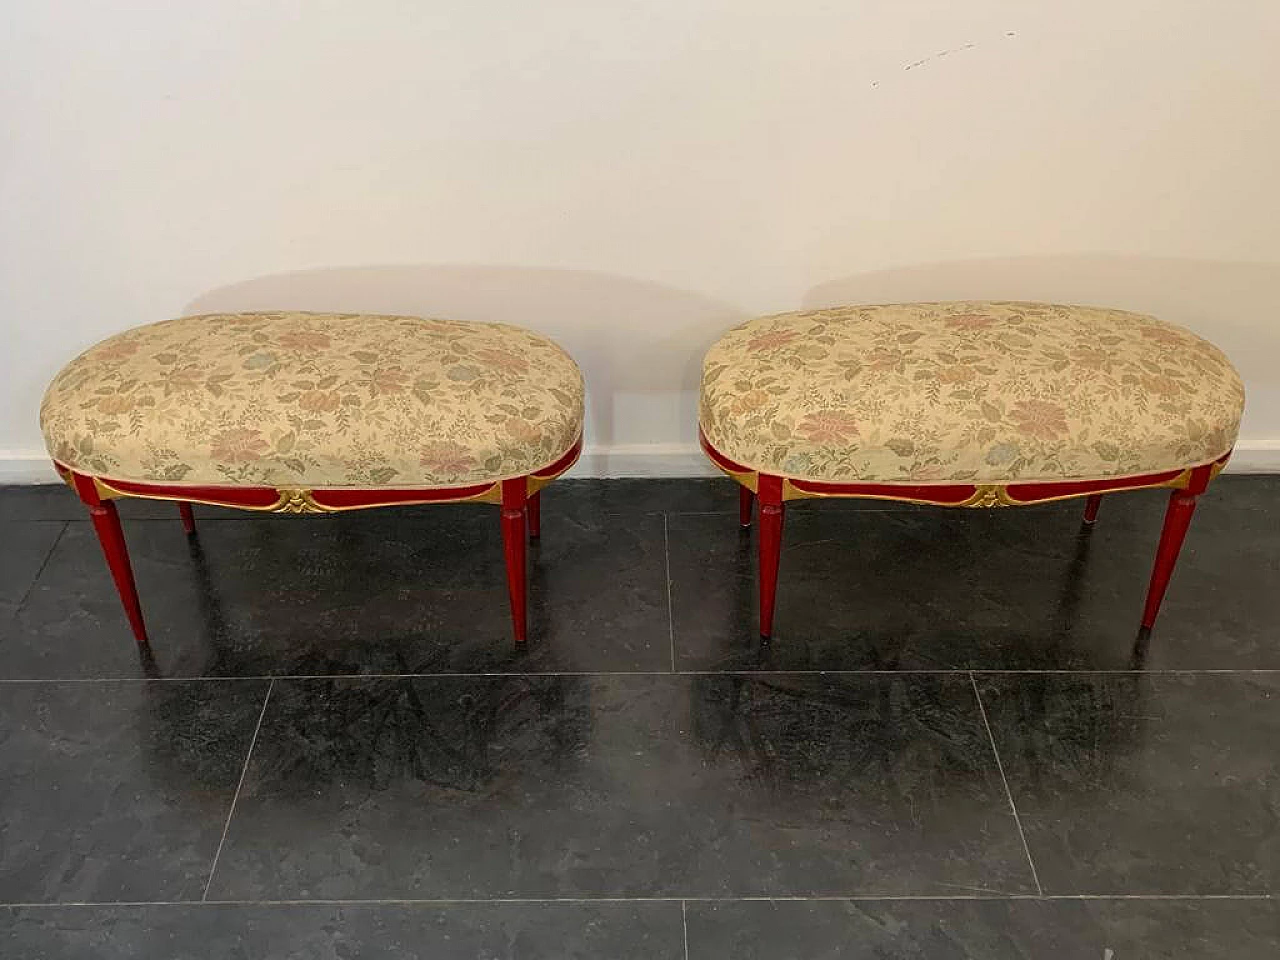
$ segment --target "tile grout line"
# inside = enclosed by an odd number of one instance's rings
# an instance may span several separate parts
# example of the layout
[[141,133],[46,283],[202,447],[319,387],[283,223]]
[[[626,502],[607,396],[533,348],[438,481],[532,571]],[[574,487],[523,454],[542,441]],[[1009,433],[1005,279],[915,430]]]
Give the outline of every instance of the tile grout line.
[[224,844],[226,840],[239,796],[244,783],[273,689],[275,680],[273,678],[268,685],[260,712],[246,755],[240,776],[232,800],[217,849],[214,856],[208,878],[201,898],[202,902],[208,901],[208,896]]
[[445,679],[521,677],[599,677],[622,676],[659,677],[672,675],[753,677],[758,676],[881,677],[945,676],[966,679],[973,675],[1009,676],[1150,677],[1261,675],[1268,676],[1280,674],[1280,668],[1168,668],[1135,670],[1123,669],[987,669],[983,668],[827,669],[800,668],[766,669],[739,668],[718,670],[710,669],[490,671],[451,671],[439,672],[201,675],[156,677],[134,676],[97,677],[0,677],[0,684],[150,683],[414,679]]
[[518,904],[689,903],[718,904],[796,902],[959,902],[1082,902],[1125,901],[1181,902],[1276,902],[1276,894],[1066,894],[1038,896],[1033,894],[983,895],[883,895],[865,894],[825,895],[776,895],[677,897],[673,896],[633,897],[617,896],[579,897],[420,898],[337,899],[333,898],[248,900],[244,899],[121,901],[50,901],[0,902],[0,909],[108,908],[112,907],[321,906],[368,906],[381,905],[432,906]]
[[976,675],[971,670],[970,675],[971,684],[983,723],[986,730],[1011,812],[1013,816],[1035,884],[1037,896],[1043,897],[1043,890],[1025,834],[1003,766],[976,680]]
[[55,537],[28,587],[14,609],[18,611],[23,607],[34,591],[35,587],[53,555],[55,549],[67,530],[70,521],[63,521],[60,529]]
[[687,901],[683,899],[680,901],[681,906],[684,960],[689,960],[689,948],[687,922]]
[[599,671],[520,671],[320,674],[265,674],[170,677],[121,676],[117,677],[60,677],[26,678],[0,677],[0,684],[32,684],[222,682],[344,680],[501,678],[506,677],[626,677],[707,676],[761,677],[784,676],[854,677],[925,676],[969,677],[976,674],[1002,676],[1132,676],[1151,677],[1257,675],[1280,675],[1280,668],[1225,668],[1125,670],[1117,669],[1052,669],[1030,670],[966,668],[918,669],[786,669],[763,670],[743,668],[724,670],[683,669]]
[[669,537],[669,526],[668,515],[663,512],[664,534],[665,582],[668,614],[669,639],[671,667],[670,673],[677,673],[676,656],[674,638],[673,605],[672,600]]

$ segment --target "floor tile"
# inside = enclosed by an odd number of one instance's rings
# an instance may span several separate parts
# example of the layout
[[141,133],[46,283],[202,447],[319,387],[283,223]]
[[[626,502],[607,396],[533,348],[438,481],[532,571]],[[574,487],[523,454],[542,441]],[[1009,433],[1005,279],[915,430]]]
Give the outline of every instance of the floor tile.
[[60,521],[85,518],[84,508],[66,485],[61,483],[25,485],[0,485],[0,522],[23,521]]
[[1029,891],[1029,871],[969,682],[951,677],[558,677],[277,681],[210,893],[225,899],[709,896],[873,892]]
[[903,960],[1117,960],[1264,960],[1280,953],[1280,912],[1272,901],[1138,901],[758,902],[688,904],[689,960],[880,960],[891,957]]
[[0,902],[20,902],[200,899],[268,686],[262,681],[213,681],[209,682],[122,682],[47,684],[0,683],[0,783],[4,820],[0,841]]
[[[675,642],[679,667],[687,669],[1126,669],[1134,664],[1134,642],[1166,499],[1161,491],[1108,496],[1092,532],[1081,531],[1079,501],[1007,510],[910,509],[889,512],[819,511],[789,514],[785,526],[774,641],[762,648],[757,635],[756,541],[723,515],[671,516],[669,522]],[[1203,497],[1143,666],[1157,669],[1280,668],[1280,646],[1274,642],[1274,625],[1280,617],[1280,488],[1268,478],[1228,478]]]
[[981,678],[980,687],[1003,765],[1046,894],[1254,894],[1280,891],[1280,778],[1274,745],[1280,741],[1280,674],[1122,675],[1007,676]]
[[605,480],[571,479],[559,481],[549,489],[546,509],[562,509],[566,512],[577,513],[585,511],[607,514],[631,512],[720,511],[737,510],[737,484],[726,477],[706,478],[621,478]]
[[19,605],[0,601],[0,648],[2,648],[4,641],[16,633],[15,621]]
[[529,648],[517,651],[512,639],[497,511],[482,505],[442,506],[406,518],[393,510],[325,517],[265,517],[255,521],[200,520],[197,538],[189,542],[177,520],[126,522],[126,532],[155,662],[142,665],[90,525],[70,523],[0,649],[0,676],[46,678],[136,676],[145,671],[167,676],[235,676],[313,674],[666,669],[671,664],[662,515],[648,514],[621,520],[575,518],[547,511],[541,540],[529,550]]
[[4,546],[0,551],[0,604],[16,605],[23,600],[63,529],[64,522],[0,523],[0,542]]
[[138,907],[70,907],[0,910],[0,936],[14,956],[70,960],[349,960],[366,957],[381,960],[560,960],[567,957],[583,960],[681,960],[683,953],[680,903],[500,904],[440,905],[189,905]]
[[[58,521],[87,520],[87,509],[72,490],[64,483],[0,486],[0,522]],[[118,502],[120,514],[127,519],[156,518],[172,518],[177,516],[177,507],[169,501],[154,501],[126,498]]]

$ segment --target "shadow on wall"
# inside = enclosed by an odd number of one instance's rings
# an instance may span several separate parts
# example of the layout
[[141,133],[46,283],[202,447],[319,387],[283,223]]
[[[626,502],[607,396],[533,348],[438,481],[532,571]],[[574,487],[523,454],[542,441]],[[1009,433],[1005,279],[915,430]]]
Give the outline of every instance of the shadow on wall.
[[587,444],[607,448],[696,441],[697,393],[702,355],[726,328],[747,318],[742,309],[694,293],[627,277],[587,271],[495,265],[388,265],[340,267],[268,275],[219,288],[197,296],[183,311],[187,314],[281,309],[398,314],[512,323],[546,334],[562,345],[582,367],[587,387]]
[[[513,323],[539,331],[558,341],[581,365],[587,384],[587,444],[606,460],[596,467],[605,476],[631,452],[692,448],[696,442],[697,391],[702,355],[725,329],[753,315],[736,305],[639,279],[597,272],[516,266],[423,264],[334,267],[258,277],[203,293],[185,307],[187,314],[263,309],[391,313]],[[1021,299],[1097,304],[1150,313],[1191,328],[1218,344],[1231,358],[1245,379],[1248,395],[1243,444],[1280,440],[1280,299],[1280,264],[1096,255],[963,259],[854,274],[812,287],[795,307],[814,308],[839,304],[962,299]]]
[[960,299],[1023,299],[1109,306],[1150,314],[1186,326],[1217,344],[1233,361],[1245,381],[1248,398],[1242,433],[1254,438],[1280,438],[1280,300],[1280,264],[1097,255],[976,259],[923,264],[853,275],[814,286],[803,298],[803,308],[813,309],[843,304]]

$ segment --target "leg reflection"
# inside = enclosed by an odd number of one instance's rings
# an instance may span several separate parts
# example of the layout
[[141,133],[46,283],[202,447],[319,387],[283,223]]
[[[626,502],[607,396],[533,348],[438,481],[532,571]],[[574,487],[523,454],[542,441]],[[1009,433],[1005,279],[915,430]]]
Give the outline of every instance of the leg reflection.
[[1051,621],[1047,649],[1049,666],[1060,666],[1066,661],[1064,656],[1071,644],[1071,638],[1075,631],[1078,615],[1078,610],[1083,591],[1083,583],[1091,542],[1092,526],[1084,525],[1076,537],[1075,547]]

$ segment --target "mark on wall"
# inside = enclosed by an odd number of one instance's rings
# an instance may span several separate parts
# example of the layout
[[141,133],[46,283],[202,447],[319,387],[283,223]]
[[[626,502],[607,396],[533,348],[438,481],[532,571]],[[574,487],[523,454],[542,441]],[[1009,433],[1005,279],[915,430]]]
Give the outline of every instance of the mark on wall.
[[[951,55],[973,49],[979,45],[975,42],[969,42],[962,45],[941,51],[908,64],[904,65],[904,71],[909,71]],[[1004,38],[1012,38],[1016,36],[1016,31],[1005,31]],[[881,85],[879,80],[875,80],[870,83],[871,88],[877,88]]]
[[976,43],[971,42],[960,46],[942,51],[916,61],[905,66],[903,69],[908,71],[934,61],[956,53],[972,49],[976,47]]

